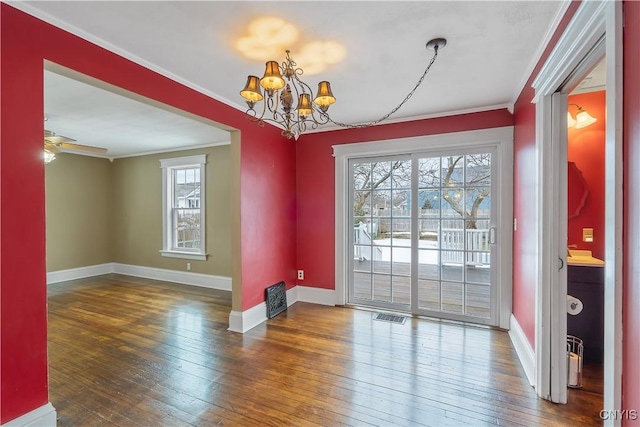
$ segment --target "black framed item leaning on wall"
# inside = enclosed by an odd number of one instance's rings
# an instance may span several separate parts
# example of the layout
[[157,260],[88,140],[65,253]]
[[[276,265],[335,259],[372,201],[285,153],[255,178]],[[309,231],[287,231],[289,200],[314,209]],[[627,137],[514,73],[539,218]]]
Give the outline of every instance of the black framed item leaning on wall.
[[286,290],[285,282],[281,281],[265,289],[266,294],[267,316],[269,319],[276,316],[287,309]]

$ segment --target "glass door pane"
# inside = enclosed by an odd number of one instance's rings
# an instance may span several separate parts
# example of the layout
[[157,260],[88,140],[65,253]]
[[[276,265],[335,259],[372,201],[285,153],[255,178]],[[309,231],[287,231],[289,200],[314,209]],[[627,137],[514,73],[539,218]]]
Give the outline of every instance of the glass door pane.
[[442,317],[463,318],[477,318],[483,324],[493,318],[491,309],[493,300],[490,233],[491,227],[491,187],[492,153],[487,153],[473,154],[460,154],[444,156],[422,157],[418,160],[419,238],[417,280],[417,314],[443,313]]
[[353,239],[352,284],[349,289],[349,302],[359,304],[395,308],[408,309],[411,302],[410,288],[411,278],[411,160],[407,158],[389,158],[355,161],[350,164],[352,189],[351,195]]
[[494,212],[492,201],[492,168],[493,152],[426,155],[422,154],[400,157],[350,160],[350,190],[352,243],[348,303],[408,311],[412,313],[480,323],[492,324],[495,319],[495,278],[491,260],[494,247],[491,243]]

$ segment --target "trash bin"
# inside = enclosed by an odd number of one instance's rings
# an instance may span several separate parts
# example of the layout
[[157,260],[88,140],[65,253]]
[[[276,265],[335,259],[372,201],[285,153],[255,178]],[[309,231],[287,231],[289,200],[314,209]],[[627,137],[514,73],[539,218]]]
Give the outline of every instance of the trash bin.
[[567,385],[571,388],[582,388],[583,359],[583,353],[584,349],[583,342],[581,339],[571,335],[567,335]]

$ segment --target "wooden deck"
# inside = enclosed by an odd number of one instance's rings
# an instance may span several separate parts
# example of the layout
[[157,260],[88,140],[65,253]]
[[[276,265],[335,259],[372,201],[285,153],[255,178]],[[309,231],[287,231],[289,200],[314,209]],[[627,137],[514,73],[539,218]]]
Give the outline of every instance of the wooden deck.
[[297,303],[283,313],[244,334],[227,332],[231,293],[115,275],[49,285],[49,320],[50,400],[58,412],[58,426],[203,426],[220,425],[243,426],[424,426],[472,426],[487,425],[538,426],[601,425],[598,414],[603,405],[601,395],[569,389],[569,405],[557,405],[539,399],[526,380],[506,331],[412,318],[402,325],[373,320],[370,311]]
[[[418,265],[418,308],[435,312],[449,313],[486,319],[490,317],[490,269],[480,266],[466,266],[466,276],[463,266],[448,264],[442,266],[422,263]],[[410,263],[381,261],[354,260],[354,302],[365,305],[369,303],[391,303],[409,307],[410,303]]]

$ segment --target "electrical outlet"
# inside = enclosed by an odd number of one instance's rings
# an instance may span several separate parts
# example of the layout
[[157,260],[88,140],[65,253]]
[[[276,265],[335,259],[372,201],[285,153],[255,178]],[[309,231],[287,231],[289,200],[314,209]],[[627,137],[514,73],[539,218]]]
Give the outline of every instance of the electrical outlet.
[[190,271],[191,271],[191,263],[187,263],[186,266],[187,270]]
[[304,270],[298,270],[298,279],[300,280],[304,280]]

